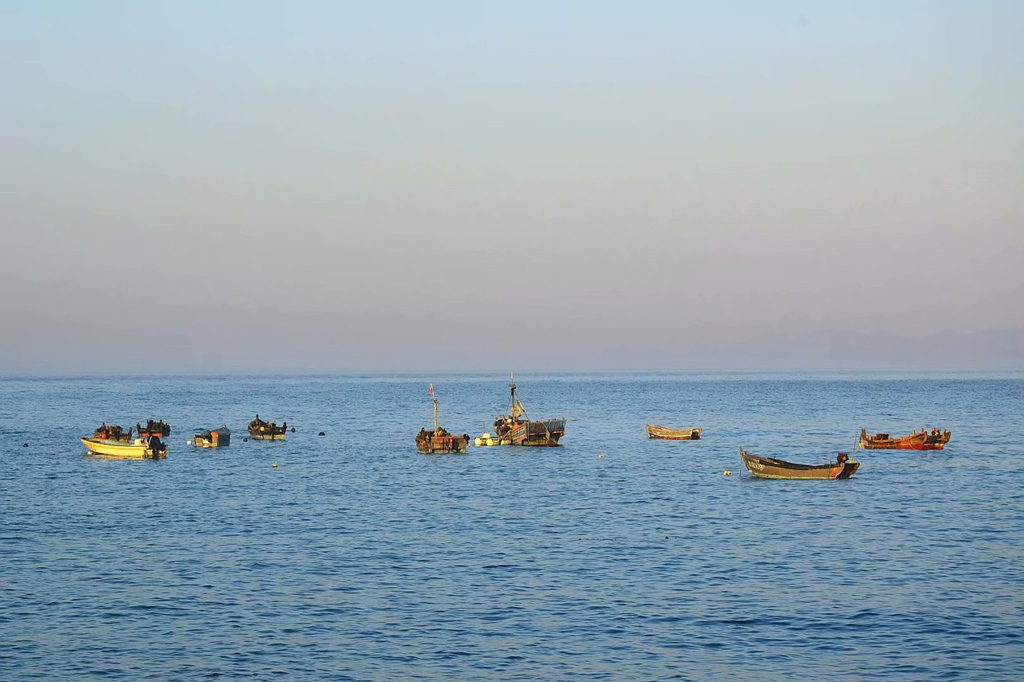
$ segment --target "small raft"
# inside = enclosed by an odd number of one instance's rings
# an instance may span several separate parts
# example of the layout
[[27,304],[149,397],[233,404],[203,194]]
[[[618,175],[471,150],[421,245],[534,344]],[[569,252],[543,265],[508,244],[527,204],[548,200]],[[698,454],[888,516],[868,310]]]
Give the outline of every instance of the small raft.
[[646,428],[650,439],[681,440],[697,440],[701,438],[702,428],[680,429],[672,429],[647,423]]
[[859,469],[859,463],[850,459],[846,453],[839,453],[836,461],[818,465],[809,465],[792,463],[777,459],[752,455],[740,448],[741,459],[750,473],[756,477],[774,479],[805,479],[824,480],[843,479],[850,478]]

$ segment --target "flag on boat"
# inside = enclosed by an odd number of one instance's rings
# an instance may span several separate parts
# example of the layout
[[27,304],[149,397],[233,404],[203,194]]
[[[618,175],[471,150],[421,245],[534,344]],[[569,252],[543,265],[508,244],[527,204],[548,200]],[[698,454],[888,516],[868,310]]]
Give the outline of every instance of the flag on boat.
[[432,398],[434,395],[434,391],[433,386],[434,385],[430,384],[429,390],[429,394]]

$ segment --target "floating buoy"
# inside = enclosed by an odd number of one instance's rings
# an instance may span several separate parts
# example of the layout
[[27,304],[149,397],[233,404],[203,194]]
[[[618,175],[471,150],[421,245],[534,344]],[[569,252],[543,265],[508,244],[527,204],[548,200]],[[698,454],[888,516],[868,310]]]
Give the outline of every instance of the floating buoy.
[[249,438],[247,437],[243,437],[243,442],[248,442]]
[[604,454],[600,454],[599,453],[598,458],[602,459],[606,457],[605,456]]
[[23,443],[23,447],[25,448],[29,447],[29,445],[26,441],[26,443]]
[[325,436],[325,432],[322,431],[318,433],[318,436]]
[[725,476],[728,476],[732,474],[731,470],[725,470],[724,473]]
[[271,464],[273,468],[277,468],[279,463],[275,462]]
[[295,427],[292,427],[291,430],[292,433],[295,433],[296,431]]

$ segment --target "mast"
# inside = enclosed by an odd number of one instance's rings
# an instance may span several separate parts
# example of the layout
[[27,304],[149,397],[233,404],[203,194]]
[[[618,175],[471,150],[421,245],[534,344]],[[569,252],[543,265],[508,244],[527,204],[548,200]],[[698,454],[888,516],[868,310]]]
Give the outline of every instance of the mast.
[[434,421],[434,431],[436,434],[438,427],[438,402],[435,394],[433,399]]

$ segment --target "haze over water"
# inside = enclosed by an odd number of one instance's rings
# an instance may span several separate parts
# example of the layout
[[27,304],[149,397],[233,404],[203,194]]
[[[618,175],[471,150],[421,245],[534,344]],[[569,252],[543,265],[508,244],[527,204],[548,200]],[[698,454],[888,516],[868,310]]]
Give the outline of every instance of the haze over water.
[[0,49],[5,95],[0,111],[0,373],[391,371],[549,369],[1024,369],[1024,192],[1024,5],[1018,2],[770,3],[433,2],[315,3],[42,3],[17,0],[0,6]]
[[[570,679],[915,679],[1012,680],[1024,674],[1024,497],[1020,415],[1024,413],[1024,377],[1019,374],[517,374],[520,395],[533,418],[569,417],[568,431],[559,449],[472,448],[466,456],[416,454],[413,435],[433,417],[426,386],[434,383],[444,426],[478,436],[507,405],[506,379],[492,375],[0,379],[0,450],[7,464],[0,485],[0,664],[11,679],[184,679],[284,675],[291,679],[396,679],[411,678]],[[110,461],[87,458],[78,439],[104,420],[125,424],[160,416],[173,425],[166,461]],[[845,450],[863,463],[856,477],[845,481],[759,481],[744,474],[738,447],[814,464]],[[944,453],[855,451],[860,426],[897,433],[940,425],[954,434]],[[253,413],[297,427],[284,443],[241,442]],[[183,444],[193,429],[226,423],[234,430],[232,446],[215,451],[192,450]],[[704,427],[704,441],[648,441],[646,422]]]

